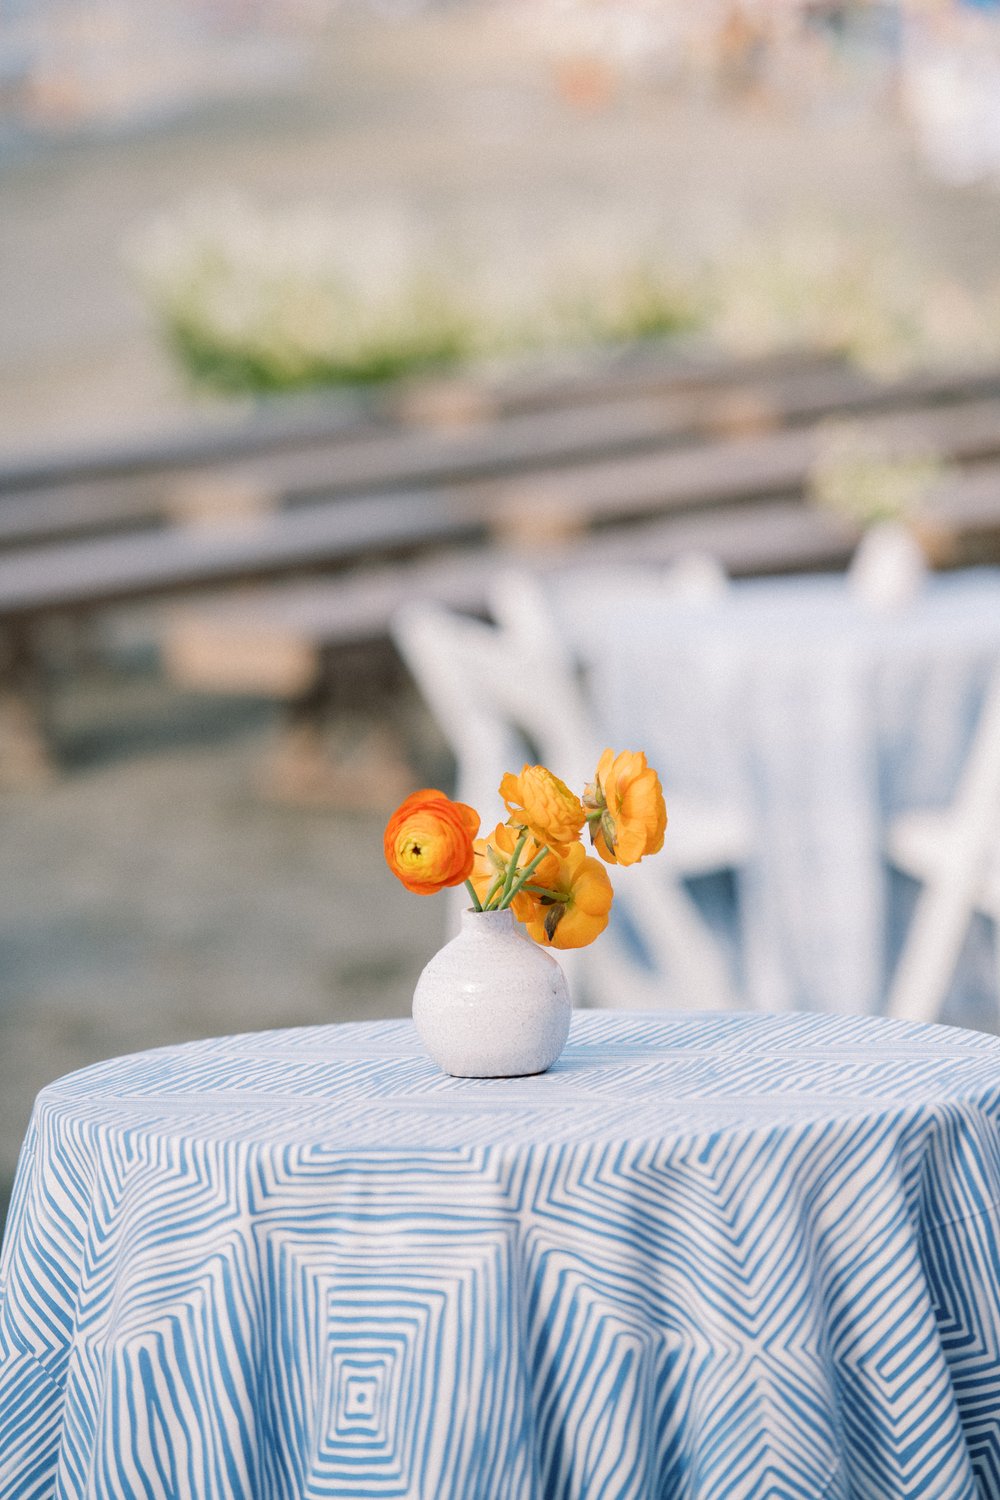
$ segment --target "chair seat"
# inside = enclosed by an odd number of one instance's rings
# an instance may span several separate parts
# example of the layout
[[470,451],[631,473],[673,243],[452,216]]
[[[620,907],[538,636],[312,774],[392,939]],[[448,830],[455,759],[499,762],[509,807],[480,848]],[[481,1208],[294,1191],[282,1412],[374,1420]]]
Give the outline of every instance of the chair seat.
[[[890,862],[904,873],[923,883],[931,882],[950,860],[956,841],[961,840],[961,830],[950,810],[914,811],[901,816],[890,826],[887,842],[887,851]],[[998,846],[972,896],[972,901],[976,909],[1000,922],[1000,846]],[[959,849],[959,865],[964,868],[961,853]]]

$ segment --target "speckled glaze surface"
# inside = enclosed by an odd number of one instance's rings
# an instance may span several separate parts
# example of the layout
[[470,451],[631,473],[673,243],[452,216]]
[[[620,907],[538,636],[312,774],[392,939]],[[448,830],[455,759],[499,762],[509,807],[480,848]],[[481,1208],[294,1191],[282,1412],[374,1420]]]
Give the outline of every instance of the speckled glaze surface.
[[457,1077],[513,1077],[545,1072],[559,1056],[567,1039],[572,1008],[564,973],[557,961],[526,937],[510,911],[478,913],[470,910],[463,913],[461,932],[429,960],[418,981],[413,1000],[413,1019],[425,1049],[443,1071]]

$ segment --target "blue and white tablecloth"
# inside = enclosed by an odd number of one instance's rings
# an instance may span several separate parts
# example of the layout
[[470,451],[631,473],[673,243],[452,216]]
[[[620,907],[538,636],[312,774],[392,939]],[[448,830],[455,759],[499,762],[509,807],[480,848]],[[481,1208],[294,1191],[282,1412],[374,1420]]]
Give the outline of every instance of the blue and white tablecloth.
[[756,824],[753,855],[738,875],[744,978],[747,997],[759,1007],[877,1012],[886,991],[891,962],[909,915],[905,891],[892,892],[884,856],[886,827],[899,812],[947,804],[953,797],[991,675],[1000,669],[1000,571],[986,568],[932,578],[909,606],[881,611],[857,599],[840,576],[773,579],[732,584],[722,596],[693,602],[673,597],[652,569],[631,568],[558,578],[551,585],[556,614],[589,669],[592,698],[615,745],[646,749],[662,776],[667,796],[687,794],[746,811]]
[[1000,1496],[1000,1039],[863,1017],[578,1014],[563,1058],[544,1077],[494,1081],[448,1080],[422,1055],[409,1022],[313,1028],[204,1042],[115,1060],[58,1081],[39,1096],[19,1169],[0,1279],[0,1494],[7,1500],[301,1500],[405,1497],[409,1500],[957,1500]]

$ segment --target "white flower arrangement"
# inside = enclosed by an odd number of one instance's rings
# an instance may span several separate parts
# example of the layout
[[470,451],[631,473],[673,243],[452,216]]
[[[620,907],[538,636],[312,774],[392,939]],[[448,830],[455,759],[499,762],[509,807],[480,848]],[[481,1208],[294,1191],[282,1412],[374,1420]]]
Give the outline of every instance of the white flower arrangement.
[[710,330],[721,345],[746,352],[796,345],[840,352],[877,376],[890,378],[916,366],[993,359],[1000,350],[1000,301],[997,296],[974,298],[968,290],[949,278],[929,276],[902,256],[864,238],[848,238],[823,230],[800,227],[774,237],[742,244],[717,263],[711,276]]
[[130,260],[173,350],[195,380],[229,390],[279,390],[314,384],[372,380],[470,357],[535,348],[670,335],[697,326],[701,319],[700,293],[690,282],[649,258],[618,268],[575,273],[562,266],[547,286],[507,275],[502,286],[490,286],[482,273],[454,274],[447,288],[440,274],[416,268],[414,255],[402,272],[366,281],[345,267],[344,230],[330,211],[315,207],[266,212],[234,196],[197,204],[152,225],[133,243]]
[[909,524],[918,523],[930,496],[947,479],[951,468],[933,451],[896,451],[877,435],[856,423],[837,421],[824,424],[820,434],[820,451],[809,476],[808,497],[813,503],[864,529],[886,520]]
[[974,298],[955,282],[927,278],[901,259],[863,242],[803,228],[767,241],[747,242],[696,276],[656,253],[632,257],[624,247],[589,268],[552,264],[541,275],[513,274],[509,267],[438,265],[429,273],[407,252],[405,228],[392,236],[397,262],[387,274],[362,276],[348,265],[344,246],[360,239],[323,206],[266,212],[236,197],[224,197],[158,221],[134,243],[131,259],[170,346],[195,381],[232,391],[275,391],[310,385],[370,381],[470,358],[544,347],[604,343],[705,331],[718,346],[743,352],[802,346],[839,352],[882,377],[916,366],[997,358],[1000,347],[1000,296]]
[[267,214],[236,197],[195,206],[153,225],[136,242],[131,256],[139,278],[172,346],[195,378],[233,389],[278,389],[337,380],[363,380],[452,359],[469,348],[471,319],[455,297],[429,277],[413,273],[394,294],[376,294],[345,270],[341,228],[326,210],[308,207]]

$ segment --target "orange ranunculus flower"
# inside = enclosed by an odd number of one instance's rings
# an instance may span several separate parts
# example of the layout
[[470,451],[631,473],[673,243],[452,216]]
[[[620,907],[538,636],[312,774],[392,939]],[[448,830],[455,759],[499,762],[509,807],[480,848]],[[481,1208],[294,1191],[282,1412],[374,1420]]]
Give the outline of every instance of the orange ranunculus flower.
[[616,755],[608,748],[601,756],[593,783],[585,789],[583,802],[587,812],[601,814],[590,821],[592,843],[604,861],[630,866],[662,848],[667,821],[667,816],[660,780],[655,770],[648,766],[644,752],[624,751]]
[[[518,830],[506,824],[497,824],[493,833],[486,839],[474,840],[474,862],[470,879],[480,902],[484,903],[496,881],[505,877],[519,837]],[[531,885],[547,886],[558,875],[559,861],[557,854],[547,853],[531,876]],[[515,897],[511,908],[518,920],[525,922],[534,908],[533,903],[537,898],[530,892],[522,891]],[[530,837],[524,845],[518,867],[523,870],[540,853],[540,846]]]
[[474,861],[473,838],[479,829],[480,817],[470,806],[451,800],[438,790],[422,789],[405,799],[388,820],[384,836],[384,854],[390,869],[411,893],[432,895],[444,888],[461,884],[470,874]]
[[529,917],[524,918],[527,932],[538,944],[563,949],[583,947],[594,941],[607,927],[613,896],[612,886],[606,871],[599,861],[587,855],[582,843],[576,841],[560,859],[556,880],[543,882],[552,892],[553,901],[535,896],[531,898],[534,909]]
[[540,846],[546,844],[551,848],[562,852],[579,837],[586,816],[579,798],[557,777],[545,767],[525,765],[519,775],[504,774],[499,790],[514,824],[527,828]]

